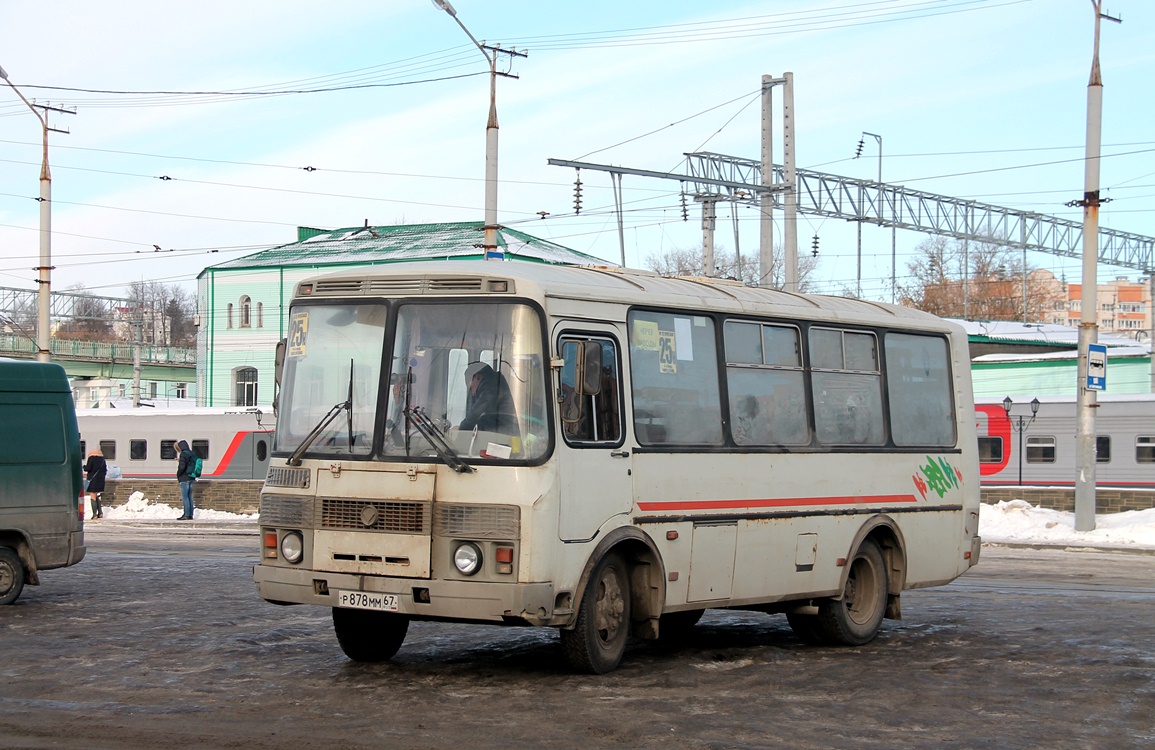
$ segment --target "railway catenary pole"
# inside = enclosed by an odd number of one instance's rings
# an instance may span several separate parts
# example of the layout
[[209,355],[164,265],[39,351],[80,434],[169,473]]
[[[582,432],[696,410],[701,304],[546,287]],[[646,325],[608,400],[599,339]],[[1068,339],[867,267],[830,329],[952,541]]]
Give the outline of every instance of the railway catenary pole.
[[1083,209],[1083,246],[1081,290],[1081,310],[1078,343],[1078,407],[1076,440],[1075,528],[1078,532],[1095,530],[1096,494],[1096,461],[1095,410],[1097,403],[1096,392],[1088,387],[1089,353],[1091,344],[1097,343],[1097,282],[1099,206],[1102,202],[1099,191],[1103,87],[1099,62],[1100,19],[1119,20],[1101,13],[1102,0],[1091,0],[1095,16],[1092,66],[1087,91],[1087,112],[1084,198],[1077,202]]

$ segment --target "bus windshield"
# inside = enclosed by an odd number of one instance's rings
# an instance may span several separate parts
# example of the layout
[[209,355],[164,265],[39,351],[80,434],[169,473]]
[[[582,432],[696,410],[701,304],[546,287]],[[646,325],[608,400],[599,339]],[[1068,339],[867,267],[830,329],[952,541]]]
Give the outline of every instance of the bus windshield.
[[524,303],[404,304],[398,307],[383,450],[386,456],[418,456],[441,455],[447,448],[464,458],[525,461],[538,460],[548,452],[545,363],[539,313]]
[[380,382],[387,308],[381,304],[326,304],[297,307],[291,313],[274,450],[279,453],[299,451],[303,445],[307,452],[328,455],[370,455]]

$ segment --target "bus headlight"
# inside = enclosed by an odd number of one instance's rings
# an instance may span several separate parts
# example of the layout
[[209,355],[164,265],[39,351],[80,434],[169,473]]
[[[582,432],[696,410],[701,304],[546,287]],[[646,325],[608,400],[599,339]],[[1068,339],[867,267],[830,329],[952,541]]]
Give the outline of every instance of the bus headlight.
[[458,545],[453,556],[454,565],[460,573],[469,576],[476,574],[480,570],[482,563],[482,554],[480,548],[472,542],[465,542]]
[[280,543],[280,551],[283,558],[288,562],[294,564],[299,563],[303,557],[303,538],[299,532],[290,532],[285,534]]

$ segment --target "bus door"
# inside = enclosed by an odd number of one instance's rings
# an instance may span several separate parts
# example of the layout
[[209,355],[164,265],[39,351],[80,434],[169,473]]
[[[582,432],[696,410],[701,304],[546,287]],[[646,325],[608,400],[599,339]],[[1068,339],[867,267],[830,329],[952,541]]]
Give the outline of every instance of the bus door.
[[563,361],[557,394],[560,473],[560,500],[559,536],[562,541],[588,541],[594,538],[603,524],[614,515],[628,514],[632,506],[631,460],[623,426],[622,381],[620,335],[614,326],[585,327],[580,331],[563,331],[558,337],[558,350]]

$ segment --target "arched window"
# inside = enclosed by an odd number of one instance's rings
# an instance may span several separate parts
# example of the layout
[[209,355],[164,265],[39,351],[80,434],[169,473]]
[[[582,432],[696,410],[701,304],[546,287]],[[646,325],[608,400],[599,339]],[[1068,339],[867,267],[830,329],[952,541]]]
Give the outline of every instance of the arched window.
[[235,395],[234,406],[257,406],[258,390],[258,371],[251,367],[242,367],[235,370]]
[[250,297],[246,295],[241,297],[240,302],[240,327],[245,328],[251,327],[251,301]]
[[227,328],[232,330],[233,326],[233,304],[229,303],[227,306]]
[[256,308],[256,327],[263,328],[263,303],[258,302]]

